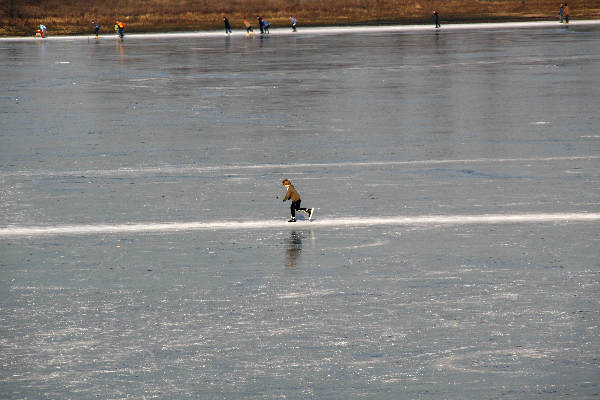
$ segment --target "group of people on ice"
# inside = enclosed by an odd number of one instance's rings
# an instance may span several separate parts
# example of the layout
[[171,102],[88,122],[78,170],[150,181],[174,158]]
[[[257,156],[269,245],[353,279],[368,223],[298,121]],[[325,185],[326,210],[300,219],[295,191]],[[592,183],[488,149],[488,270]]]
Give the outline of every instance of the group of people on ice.
[[[569,11],[569,7],[567,3],[562,3],[559,10],[560,23],[568,24],[570,18]],[[269,34],[270,23],[261,16],[257,16],[257,20],[261,35],[262,34]],[[118,33],[119,37],[123,39],[125,26],[123,22],[117,20],[114,26],[114,30]],[[232,30],[230,22],[228,18],[224,15],[223,19],[226,34],[231,34]],[[45,39],[47,29],[46,25],[40,24],[39,29],[35,32]],[[434,9],[433,13],[433,17],[435,24],[435,28],[440,28],[440,19],[438,11]],[[254,32],[251,24],[245,19],[243,21],[247,36]],[[297,22],[296,17],[292,16],[289,19],[293,33],[297,31]],[[92,22],[94,26],[94,33],[97,39],[98,37],[100,29],[100,25],[95,18]]]
[[560,5],[559,14],[560,19],[560,23],[564,23],[563,22],[567,24],[569,23],[569,8],[567,3],[565,3]]
[[[271,24],[266,20],[260,16],[257,16],[257,19],[261,34],[268,34],[270,33],[269,29]],[[117,20],[114,26],[114,29],[118,34],[121,39],[124,37],[124,30],[125,24],[121,21]],[[226,35],[232,33],[231,25],[227,17],[223,17]],[[94,34],[97,39],[98,37],[101,26],[95,18],[92,22],[94,29]],[[254,33],[251,24],[246,20],[243,21],[247,34]],[[47,28],[45,25],[40,25],[40,29],[37,31],[43,39],[45,37]],[[297,19],[292,16],[290,18],[292,30],[296,32]]]
[[[123,22],[117,20],[114,26],[115,31],[122,40],[124,36],[124,28],[125,26]],[[92,22],[94,29],[94,33],[96,38],[98,38],[99,33],[101,26],[95,18]],[[40,29],[36,32],[42,37],[40,38],[45,38],[47,29],[46,25],[40,24]]]
[[[269,28],[271,24],[261,16],[257,16],[257,20],[261,34],[270,34]],[[223,20],[226,34],[231,34],[232,32],[231,25],[229,19],[224,15]],[[246,30],[246,34],[247,36],[254,32],[252,25],[245,18],[243,21],[244,27]],[[296,32],[296,28],[297,20],[292,16],[290,18],[292,30],[294,32]]]

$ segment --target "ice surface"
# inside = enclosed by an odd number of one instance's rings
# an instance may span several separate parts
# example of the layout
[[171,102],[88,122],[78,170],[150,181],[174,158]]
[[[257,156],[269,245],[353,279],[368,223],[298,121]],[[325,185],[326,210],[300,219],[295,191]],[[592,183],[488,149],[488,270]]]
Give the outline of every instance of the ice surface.
[[[267,38],[200,34],[111,37],[0,41],[0,398],[37,398],[373,399],[545,399],[551,397],[598,398],[599,389],[600,232],[598,228],[600,168],[600,27],[596,24],[460,27],[371,30],[274,32]],[[290,203],[282,203],[281,179],[290,178],[302,194],[302,206],[319,207],[314,223],[286,224]]]

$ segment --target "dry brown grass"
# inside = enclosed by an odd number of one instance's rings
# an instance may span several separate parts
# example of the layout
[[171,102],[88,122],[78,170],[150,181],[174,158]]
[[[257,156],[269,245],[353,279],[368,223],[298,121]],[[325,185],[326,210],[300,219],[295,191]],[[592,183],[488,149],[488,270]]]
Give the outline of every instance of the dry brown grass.
[[[442,22],[556,19],[560,1],[534,0],[407,0],[400,1],[386,0],[120,0],[85,2],[78,0],[2,0],[0,7],[0,35],[31,35],[41,22],[49,27],[49,34],[86,34],[93,30],[91,20],[97,17],[104,33],[111,32],[115,21],[119,19],[125,22],[127,32],[222,29],[222,15],[228,15],[234,29],[241,29],[244,17],[256,25],[256,15],[261,14],[275,26],[289,26],[289,16],[293,15],[299,20],[299,26],[359,24],[402,23],[430,23],[432,10],[438,9]],[[600,18],[600,0],[576,0],[569,3],[572,18],[580,19]]]

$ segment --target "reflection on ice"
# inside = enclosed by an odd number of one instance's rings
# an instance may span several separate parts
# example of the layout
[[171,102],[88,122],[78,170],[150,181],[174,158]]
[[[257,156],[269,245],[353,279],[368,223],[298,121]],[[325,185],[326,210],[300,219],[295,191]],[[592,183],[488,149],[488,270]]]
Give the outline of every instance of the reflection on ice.
[[300,231],[291,230],[289,238],[286,239],[286,259],[285,266],[289,268],[294,268],[299,260],[300,254],[302,250],[302,239],[303,233]]

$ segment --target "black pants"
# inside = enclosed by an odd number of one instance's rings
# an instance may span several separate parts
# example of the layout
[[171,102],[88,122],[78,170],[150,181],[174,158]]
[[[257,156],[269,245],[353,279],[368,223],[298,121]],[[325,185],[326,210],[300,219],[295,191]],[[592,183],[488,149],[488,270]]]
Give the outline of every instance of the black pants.
[[295,211],[302,211],[306,212],[309,210],[306,208],[300,208],[301,200],[297,200],[299,201],[292,201],[290,209],[291,211],[291,215],[294,219],[295,217]]

